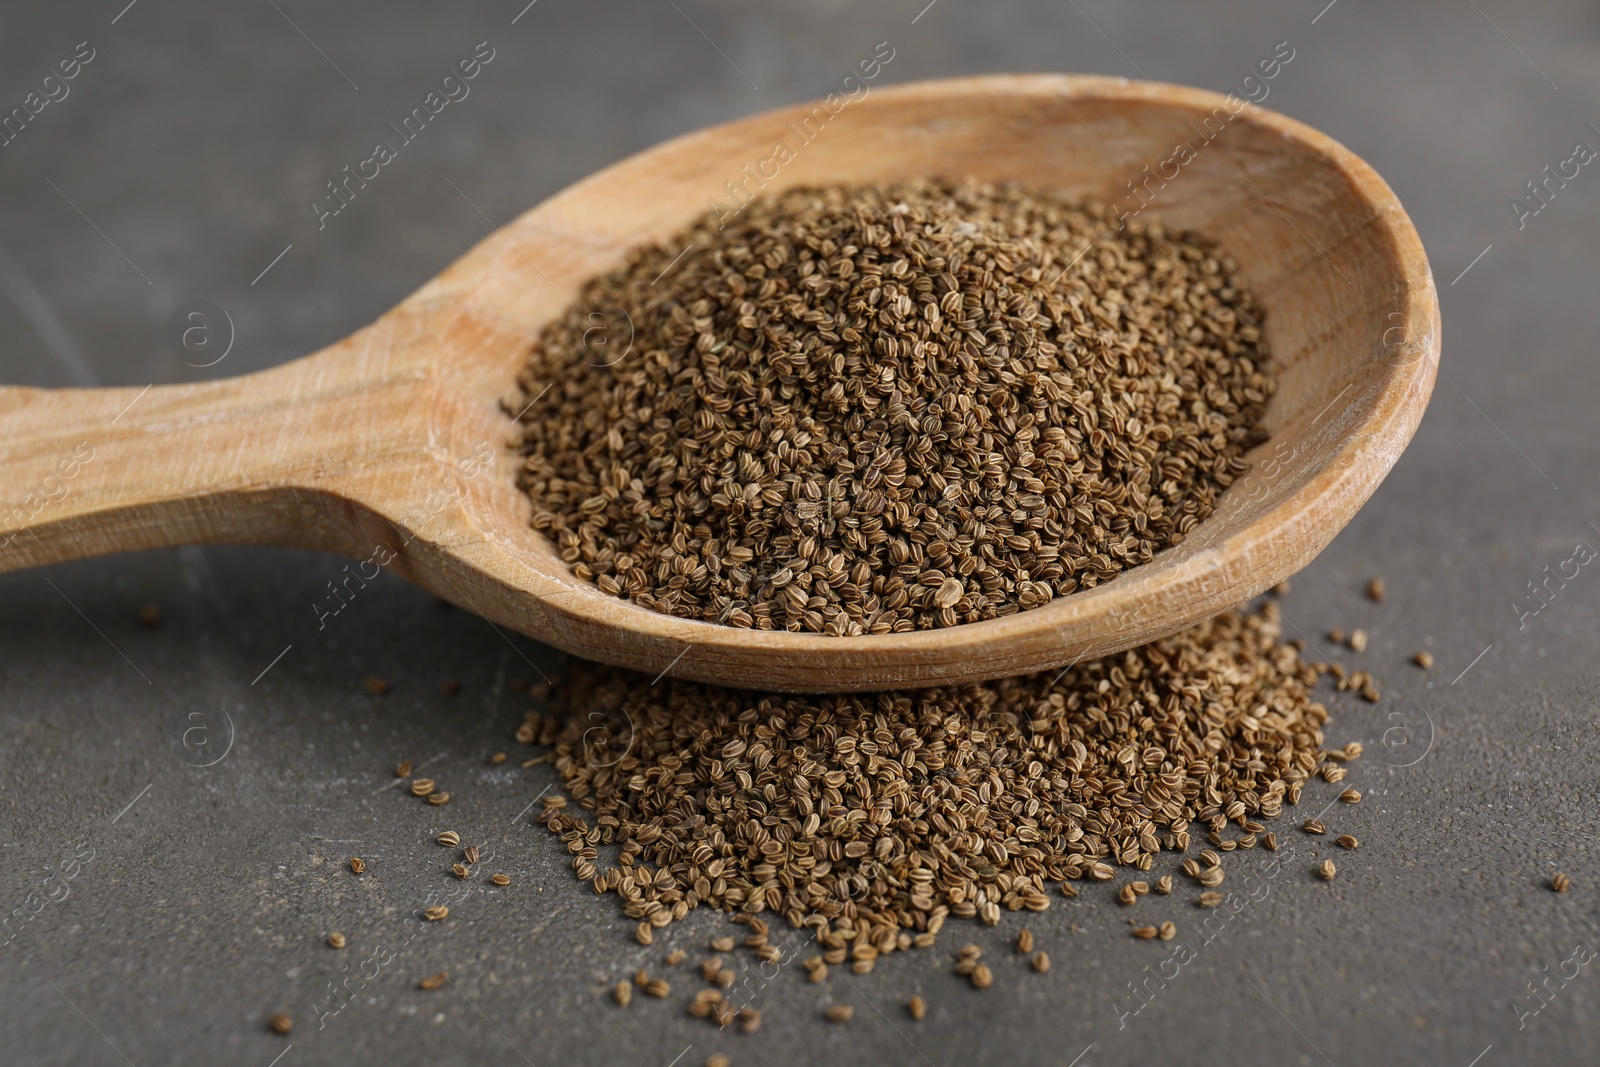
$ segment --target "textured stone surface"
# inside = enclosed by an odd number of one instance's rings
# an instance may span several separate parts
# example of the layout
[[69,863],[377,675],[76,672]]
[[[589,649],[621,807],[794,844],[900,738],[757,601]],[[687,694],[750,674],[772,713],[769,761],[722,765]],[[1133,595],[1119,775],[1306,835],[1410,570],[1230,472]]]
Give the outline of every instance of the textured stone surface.
[[[1350,779],[1367,799],[1325,817],[1363,842],[1330,884],[1312,874],[1332,843],[1279,828],[1298,853],[1208,940],[1190,890],[1137,904],[1140,919],[1178,923],[1174,943],[1135,941],[1107,885],[1026,920],[1055,966],[1042,977],[1000,952],[985,994],[949,974],[948,950],[968,939],[998,949],[1018,924],[952,933],[939,949],[814,987],[789,968],[752,995],[766,1017],[758,1035],[721,1034],[682,1011],[694,981],[681,974],[671,999],[616,1008],[603,991],[676,945],[698,951],[725,923],[703,914],[641,950],[612,909],[572,879],[564,851],[522,814],[553,778],[548,768],[488,767],[526,706],[511,682],[559,670],[558,657],[385,577],[319,628],[315,611],[344,562],[310,554],[228,547],[157,552],[0,576],[0,912],[12,915],[0,948],[0,1061],[30,1064],[431,1062],[697,1064],[721,1050],[740,1063],[1334,1063],[1580,1063],[1600,1058],[1600,976],[1575,962],[1597,948],[1596,579],[1585,566],[1533,616],[1527,585],[1600,540],[1594,244],[1600,180],[1586,167],[1520,230],[1506,201],[1583,139],[1600,148],[1599,16],[1578,3],[1281,4],[813,3],[638,3],[608,13],[564,0],[461,5],[139,3],[35,4],[0,15],[0,106],[11,109],[84,39],[95,57],[0,158],[0,381],[47,386],[189,381],[265,367],[316,349],[378,316],[500,222],[589,171],[672,134],[827,91],[882,39],[897,49],[884,81],[990,71],[1079,70],[1232,88],[1282,40],[1296,50],[1264,101],[1337,136],[1385,174],[1418,223],[1441,285],[1447,344],[1434,404],[1414,444],[1360,517],[1295,583],[1284,613],[1318,644],[1328,626],[1362,626],[1385,697],[1376,707],[1339,696],[1329,740],[1366,745]],[[473,87],[320,232],[307,202],[485,39],[496,53]],[[172,309],[201,296],[228,310],[238,340],[218,366],[186,367],[162,337]],[[449,827],[484,845],[512,886],[453,880],[434,834]],[[455,798],[437,809],[398,794],[388,769],[409,757]],[[336,1015],[327,983],[358,971],[381,945],[394,958]],[[455,892],[449,920],[420,928],[411,918],[431,893]],[[818,1021],[831,998],[858,1006],[846,1027]],[[927,998],[928,1019],[913,1025],[900,1007],[913,992]],[[1229,858],[1241,888],[1261,852]],[[1382,605],[1361,596],[1372,573],[1389,585]],[[264,1025],[279,1010],[297,1019],[287,1039]],[[453,984],[425,993],[415,981],[443,968]],[[136,619],[150,600],[166,615],[156,631]],[[1564,896],[1543,887],[1557,869],[1574,878]],[[1417,648],[1436,656],[1431,674],[1407,665]],[[391,682],[386,697],[365,692],[368,675]]]

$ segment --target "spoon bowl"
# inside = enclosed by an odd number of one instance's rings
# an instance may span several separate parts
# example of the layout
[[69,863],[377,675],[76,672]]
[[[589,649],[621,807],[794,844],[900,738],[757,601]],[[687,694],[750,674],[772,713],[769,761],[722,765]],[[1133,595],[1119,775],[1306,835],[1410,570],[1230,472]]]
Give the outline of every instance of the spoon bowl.
[[[134,549],[195,543],[266,543],[331,551],[357,561],[340,580],[368,581],[386,568],[469,610],[571,653],[648,672],[748,688],[803,692],[857,691],[958,683],[1055,668],[1157,639],[1256,595],[1308,564],[1369,497],[1412,436],[1432,391],[1441,341],[1436,289],[1419,238],[1393,193],[1369,166],[1330,138],[1272,111],[1196,89],[1095,77],[1040,75],[963,78],[875,90],[853,101],[799,105],[679,137],[589,176],[504,226],[372,325],[313,355],[263,372],[200,384],[93,390],[0,389],[0,571]],[[739,629],[672,617],[611,596],[571,574],[551,543],[529,527],[531,504],[516,486],[516,381],[533,340],[593,276],[619,264],[632,245],[669,239],[707,211],[736,212],[743,197],[807,184],[896,182],[923,175],[1022,182],[1117,204],[1128,215],[1201,232],[1234,256],[1263,309],[1279,387],[1264,416],[1270,439],[1246,455],[1253,464],[1182,543],[1104,584],[1001,619],[913,633],[849,637]]]

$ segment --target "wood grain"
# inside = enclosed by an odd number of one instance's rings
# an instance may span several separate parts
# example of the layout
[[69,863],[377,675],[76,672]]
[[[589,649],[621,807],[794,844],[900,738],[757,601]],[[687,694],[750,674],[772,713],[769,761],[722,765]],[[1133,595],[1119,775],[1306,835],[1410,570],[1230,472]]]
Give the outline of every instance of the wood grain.
[[[969,78],[881,89],[845,106],[806,144],[795,131],[816,104],[781,110],[680,137],[588,177],[501,228],[376,323],[318,353],[266,372],[212,383],[133,390],[0,389],[0,571],[159,545],[220,542],[269,543],[328,550],[358,559],[394,557],[388,567],[464,608],[576,654],[652,672],[746,687],[796,691],[868,690],[973,680],[1054,668],[1160,637],[1257,594],[1309,563],[1369,497],[1411,438],[1432,391],[1441,342],[1436,290],[1418,235],[1391,191],[1368,165],[1328,137],[1278,114],[1195,89],[1092,77],[1040,75]],[[1182,545],[1098,588],[999,620],[910,634],[842,638],[733,629],[654,614],[572,578],[545,540],[528,528],[529,504],[514,486],[513,424],[503,408],[532,339],[592,275],[617,264],[632,244],[669,238],[714,204],[733,207],[725,183],[747,179],[782,141],[795,156],[754,190],[847,180],[863,185],[924,175],[1022,181],[1137,207],[1129,182],[1146,191],[1141,219],[1160,219],[1219,239],[1240,263],[1263,308],[1281,387],[1266,413],[1272,438],[1249,454],[1254,466]],[[1195,153],[1182,167],[1160,166],[1181,143]]]

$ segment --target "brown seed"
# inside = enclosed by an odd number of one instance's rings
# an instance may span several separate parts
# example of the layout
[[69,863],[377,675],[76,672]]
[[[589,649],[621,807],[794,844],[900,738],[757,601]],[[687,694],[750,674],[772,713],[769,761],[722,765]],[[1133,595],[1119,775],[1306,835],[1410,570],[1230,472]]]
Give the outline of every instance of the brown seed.
[[1171,875],[1163,875],[1158,878],[1155,883],[1155,889],[1157,893],[1165,895],[1171,893],[1173,884]]
[[1338,628],[1334,628],[1329,630],[1327,635],[1330,641],[1336,644],[1340,644],[1344,642],[1345,638],[1345,634],[1343,630]]
[[650,980],[650,976],[644,969],[640,968],[635,971],[632,980],[635,986],[642,988],[648,984]]
[[1359,842],[1357,838],[1351,835],[1346,834],[1336,837],[1336,844],[1348,850],[1354,850],[1359,846]]
[[1382,602],[1385,595],[1385,585],[1382,577],[1374,577],[1368,583],[1366,592],[1369,599],[1375,602]]
[[1331,763],[1323,766],[1321,772],[1321,776],[1330,783],[1335,783],[1341,780],[1346,776],[1347,772],[1344,767]]
[[920,1021],[924,1019],[926,1014],[926,1003],[920,995],[913,995],[906,1004],[907,1011],[912,1020],[916,1021]]
[[1326,832],[1326,827],[1321,821],[1314,819],[1308,819],[1302,825],[1302,830],[1308,834],[1319,835],[1324,835]]
[[435,783],[432,779],[424,778],[419,778],[412,781],[409,788],[411,793],[416,796],[423,797],[427,796],[433,792],[435,788]]
[[502,764],[508,760],[508,754],[504,752],[497,752],[492,755],[488,761],[490,765],[495,766]]
[[428,804],[437,806],[448,803],[450,799],[450,794],[446,791],[430,792],[426,798]]
[[1209,849],[1205,849],[1200,852],[1199,859],[1208,866],[1215,867],[1220,865],[1221,861],[1220,856],[1215,852]]
[[668,953],[664,960],[667,966],[675,966],[679,964],[686,958],[687,954],[684,949],[676,949]]
[[1050,960],[1046,952],[1042,950],[1034,954],[1031,963],[1034,970],[1038,973],[1047,973],[1050,969]]
[[808,981],[814,984],[819,984],[826,980],[828,973],[828,968],[826,964],[822,963],[815,967],[810,969],[808,975]]
[[1564,873],[1558,872],[1550,878],[1550,885],[1551,889],[1557,892],[1564,892],[1571,886],[1571,880],[1569,876]]
[[730,1057],[725,1054],[719,1053],[715,1053],[708,1057],[704,1067],[730,1067],[731,1063]]
[[388,693],[390,689],[389,683],[381,678],[370,677],[365,680],[365,685],[368,692],[374,695],[383,695]]
[[1159,931],[1159,936],[1161,940],[1172,940],[1176,934],[1176,927],[1174,923],[1167,921],[1160,924]]
[[1015,947],[1017,953],[1026,955],[1033,951],[1034,941],[1034,937],[1028,929],[1024,928],[1018,931]]
[[1263,845],[1270,851],[1277,851],[1278,847],[1278,840],[1275,832],[1267,832],[1262,839]]
[[1352,788],[1348,788],[1339,794],[1338,798],[1340,802],[1348,804],[1354,804],[1359,803],[1362,799],[1362,795],[1359,790]]
[[293,1030],[293,1019],[286,1014],[279,1013],[272,1016],[268,1021],[268,1026],[275,1032],[281,1035],[288,1035]]
[[338,949],[342,949],[346,947],[347,942],[345,936],[340,932],[331,932],[327,938],[327,943],[331,948]]
[[1332,880],[1335,876],[1337,872],[1337,868],[1331,859],[1324,859],[1318,868],[1318,874],[1325,880]]
[[431,975],[420,979],[418,983],[419,988],[428,991],[433,991],[442,988],[446,983],[448,979],[448,971],[441,971]]
[[1412,662],[1419,667],[1425,670],[1433,669],[1434,663],[1434,657],[1428,652],[1419,650],[1412,655]]
[[992,974],[987,964],[977,963],[970,976],[970,981],[974,987],[981,990],[988,988],[992,983]]
[[745,1033],[755,1033],[761,1026],[762,1014],[758,1009],[746,1007],[739,1010],[736,1015],[740,1030]]
[[412,771],[412,764],[410,760],[402,760],[395,768],[394,772],[396,777],[403,778],[408,777]]
[[1119,891],[1117,895],[1119,902],[1125,905],[1131,905],[1137,901],[1137,894],[1131,884],[1125,884]]
[[709,946],[713,951],[720,952],[728,952],[734,949],[736,942],[733,937],[725,936],[714,938],[709,942]]
[[498,887],[504,887],[509,885],[511,880],[509,876],[503,873],[493,873],[490,878],[491,883]]
[[1348,645],[1353,652],[1360,653],[1366,649],[1368,640],[1367,633],[1363,630],[1358,628],[1353,630],[1350,635],[1348,641]]
[[665,978],[653,978],[642,987],[645,994],[656,998],[665,998],[670,995],[671,985]]
[[470,868],[465,865],[460,863],[452,864],[451,872],[458,878],[465,879],[469,877],[471,873]]
[[1154,939],[1158,937],[1160,932],[1158,927],[1154,925],[1135,926],[1132,931],[1135,937],[1142,939]]
[[443,905],[438,905],[426,908],[423,913],[425,918],[430,921],[440,921],[447,917],[449,912],[448,907]]
[[359,875],[363,874],[366,869],[366,865],[363,859],[359,857],[352,857],[349,862],[350,869],[354,874]]
[[1197,880],[1202,887],[1209,888],[1214,888],[1224,882],[1224,872],[1221,866],[1204,869]]
[[635,937],[637,942],[642,945],[647,946],[653,944],[653,928],[649,921],[639,922],[635,929]]
[[453,831],[444,831],[437,836],[437,842],[441,845],[454,848],[460,844],[460,835]]
[[853,1017],[854,1009],[852,1005],[844,1004],[836,1004],[828,1006],[823,1015],[829,1022],[841,1023],[849,1021]]
[[[700,227],[638,250],[587,286],[535,339],[510,406],[524,425],[520,484],[533,503],[532,520],[578,579],[653,611],[749,629],[849,636],[946,627],[1038,608],[1149,559],[1210,515],[1223,486],[1241,476],[1275,380],[1259,311],[1234,260],[1198,236],[1120,226],[1104,207],[1073,204],[1046,190],[922,180],[867,192],[897,213],[873,212],[849,183],[777,193],[744,206],[731,224]],[[629,357],[596,352],[596,322],[632,337]],[[1092,245],[1098,254],[1078,269],[1073,257]]]
[[481,853],[477,845],[468,845],[463,851],[463,857],[468,864],[478,864]]
[[624,980],[616,983],[613,989],[613,997],[620,1006],[627,1007],[631,1001],[633,993],[633,985],[629,982]]
[[1223,893],[1213,891],[1201,893],[1198,899],[1199,906],[1206,908],[1214,908],[1220,905],[1225,898]]

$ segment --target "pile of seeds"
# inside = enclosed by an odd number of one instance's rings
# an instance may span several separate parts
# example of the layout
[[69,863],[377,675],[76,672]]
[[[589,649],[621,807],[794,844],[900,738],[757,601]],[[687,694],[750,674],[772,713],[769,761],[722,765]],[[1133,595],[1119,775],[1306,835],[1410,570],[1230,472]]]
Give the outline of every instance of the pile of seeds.
[[[555,747],[555,763],[570,797],[546,797],[540,821],[565,841],[580,877],[619,895],[642,943],[701,903],[747,914],[770,911],[814,931],[827,963],[867,962],[888,951],[931,945],[948,915],[997,922],[1003,909],[1045,909],[1053,886],[1071,896],[1076,879],[1110,880],[1117,863],[1148,871],[1161,849],[1186,850],[1195,825],[1223,850],[1276,844],[1260,822],[1297,800],[1308,777],[1338,769],[1360,749],[1329,753],[1321,747],[1326,710],[1309,695],[1322,667],[1300,661],[1296,648],[1278,641],[1276,606],[1268,601],[1257,614],[1226,614],[1164,640],[1059,673],[915,692],[817,697],[753,694],[574,663],[564,689],[567,719],[531,712],[519,736]],[[1199,888],[1213,889],[1224,879],[1220,859],[1208,851],[1183,866]],[[602,868],[599,847],[620,842],[618,865]]]
[[749,205],[731,225],[707,222],[665,244],[636,250],[621,268],[594,281],[536,343],[522,377],[523,486],[534,502],[533,526],[551,536],[576,576],[656,611],[740,627],[851,635],[910,631],[1005,616],[1100,583],[1175,543],[1212,512],[1216,495],[1247,467],[1242,452],[1265,437],[1257,424],[1273,388],[1258,310],[1228,256],[1198,236],[1135,222],[1119,230],[1112,210],[1017,187],[925,181],[878,188],[803,188]]

